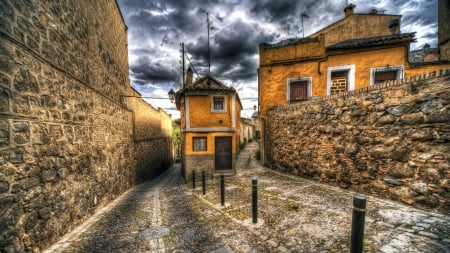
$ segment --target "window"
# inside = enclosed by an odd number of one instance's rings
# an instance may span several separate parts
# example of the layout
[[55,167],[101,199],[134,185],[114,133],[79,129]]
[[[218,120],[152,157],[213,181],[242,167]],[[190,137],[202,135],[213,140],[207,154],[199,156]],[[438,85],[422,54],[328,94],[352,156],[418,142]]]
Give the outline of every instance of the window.
[[376,84],[379,83],[390,80],[395,80],[402,79],[403,77],[403,66],[388,66],[386,67],[372,68],[370,71],[370,85]]
[[349,70],[339,70],[337,71],[332,71],[331,74],[331,80],[330,95],[341,93],[348,91],[348,78]]
[[387,71],[385,72],[376,72],[374,76],[374,83],[378,83],[389,80],[395,80],[397,75],[397,71]]
[[205,137],[193,137],[193,151],[206,151],[207,149],[207,138]]
[[341,66],[327,67],[327,95],[331,95],[349,91],[354,90],[355,86],[355,65],[339,65]]
[[226,101],[225,96],[213,96],[212,98],[211,111],[214,112],[226,112]]
[[304,101],[311,97],[311,79],[312,78],[309,77],[305,78],[288,79],[287,96],[288,103],[292,103]]

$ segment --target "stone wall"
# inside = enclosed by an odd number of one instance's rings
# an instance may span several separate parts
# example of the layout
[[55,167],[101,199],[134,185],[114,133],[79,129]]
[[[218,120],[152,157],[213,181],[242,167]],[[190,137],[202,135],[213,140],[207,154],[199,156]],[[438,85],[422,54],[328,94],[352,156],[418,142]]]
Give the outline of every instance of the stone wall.
[[[105,205],[136,183],[137,179],[136,161],[151,162],[144,155],[142,142],[135,142],[134,130],[135,114],[158,114],[158,119],[167,121],[167,114],[153,111],[143,106],[137,110],[134,106],[126,107],[123,103],[123,96],[135,94],[129,85],[126,28],[115,0],[81,1],[64,1],[2,0],[0,11],[0,252],[12,252],[39,251],[53,243],[61,236],[92,215],[99,206]],[[145,139],[150,139],[150,135],[159,137],[166,136],[168,129],[159,127],[159,131],[143,134]],[[167,160],[170,156],[162,148],[159,154]],[[156,169],[149,165],[148,170]],[[146,173],[145,177],[154,173]]]
[[336,95],[296,105],[283,107],[279,106],[271,109],[266,120],[266,162],[271,168],[284,171],[353,190],[396,200],[419,207],[435,209],[448,214],[450,209],[450,93],[450,70],[436,72],[404,80],[391,81],[340,95]]
[[160,108],[156,109],[141,99],[138,93],[131,97],[126,97],[124,102],[129,109],[133,111],[134,120],[133,129],[133,137],[135,145],[136,182],[141,182],[158,175],[173,164],[172,139],[172,123],[171,116],[161,109]]
[[204,170],[205,171],[207,178],[211,178],[213,176],[214,172],[214,155],[210,154],[207,154],[203,155],[189,155],[185,157],[185,163],[187,168],[191,168],[193,169],[191,170],[187,170],[187,174],[185,177],[186,182],[191,182],[192,178],[192,170],[195,170],[196,172],[196,179],[201,180],[201,174]]

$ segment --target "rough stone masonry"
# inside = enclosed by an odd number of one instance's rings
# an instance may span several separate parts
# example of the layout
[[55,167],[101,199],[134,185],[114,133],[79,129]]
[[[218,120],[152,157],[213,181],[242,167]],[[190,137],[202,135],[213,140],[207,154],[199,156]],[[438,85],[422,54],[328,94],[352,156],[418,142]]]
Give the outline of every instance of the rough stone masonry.
[[411,205],[436,210],[449,215],[450,209],[450,70],[448,69],[404,80],[398,80],[320,99],[291,106],[271,108],[266,121],[267,132],[266,136],[267,164],[274,169],[285,171],[360,192],[400,201]]
[[115,0],[77,1],[0,0],[0,213],[0,252],[12,252],[39,251],[51,244],[58,238],[89,217],[97,207],[106,204],[136,183],[155,175],[171,165],[171,122],[170,115],[143,102],[129,85],[126,28]]

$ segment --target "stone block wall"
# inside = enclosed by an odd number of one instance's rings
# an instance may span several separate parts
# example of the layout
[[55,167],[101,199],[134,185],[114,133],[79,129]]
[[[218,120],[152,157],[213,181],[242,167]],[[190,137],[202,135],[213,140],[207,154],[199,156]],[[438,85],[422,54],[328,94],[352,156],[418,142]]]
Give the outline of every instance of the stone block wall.
[[266,119],[266,162],[271,168],[284,171],[353,190],[399,201],[424,208],[434,209],[449,214],[450,207],[450,69],[404,80],[393,81],[296,105],[271,108]]
[[134,93],[136,94],[130,97],[126,97],[124,103],[129,109],[133,111],[134,120],[133,127],[133,138],[135,145],[136,182],[141,182],[158,175],[173,164],[172,139],[172,123],[171,116],[161,109],[160,108],[156,109],[141,99],[139,93]]
[[[85,220],[100,206],[107,204],[137,182],[136,161],[145,160],[144,153],[134,151],[142,149],[134,136],[134,107],[128,108],[123,102],[123,95],[133,95],[133,90],[129,87],[126,27],[114,0],[73,1],[1,0],[0,5],[0,114],[0,252],[38,252],[52,244],[60,237]],[[159,120],[171,123],[169,115],[143,107],[138,114],[157,114]],[[163,133],[151,132],[154,136],[166,136],[167,128],[158,128]],[[159,154],[167,160],[172,155],[163,148]]]

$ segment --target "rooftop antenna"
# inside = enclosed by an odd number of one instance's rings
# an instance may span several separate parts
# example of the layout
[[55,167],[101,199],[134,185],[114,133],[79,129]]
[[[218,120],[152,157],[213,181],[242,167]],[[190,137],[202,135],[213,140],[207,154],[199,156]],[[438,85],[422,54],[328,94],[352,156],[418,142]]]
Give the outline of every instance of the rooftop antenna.
[[184,42],[181,42],[180,45],[181,56],[182,66],[182,86],[184,90],[186,84],[185,79],[185,55]]
[[200,11],[205,13],[206,14],[207,22],[207,33],[208,39],[207,37],[208,54],[208,76],[211,76],[210,68],[211,66],[211,61],[210,44],[210,28],[209,14],[206,10],[202,9],[200,9]]
[[302,13],[301,16],[301,22],[303,35],[302,38],[304,38],[304,25],[303,18],[306,17],[304,18],[309,18],[309,17],[306,13]]

